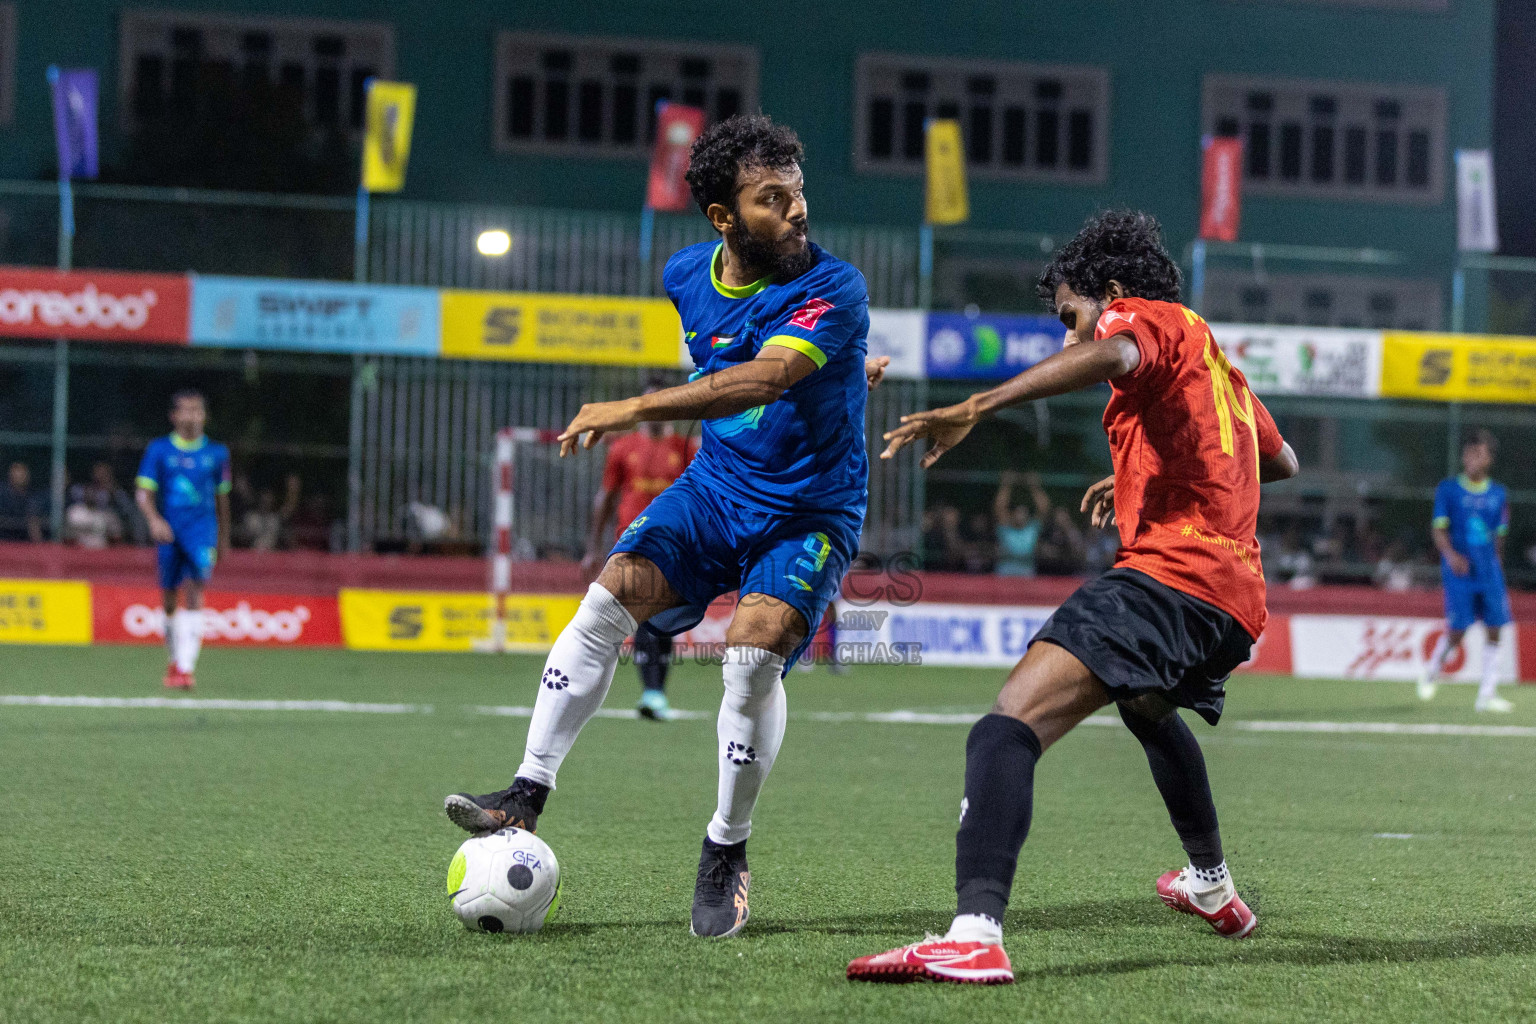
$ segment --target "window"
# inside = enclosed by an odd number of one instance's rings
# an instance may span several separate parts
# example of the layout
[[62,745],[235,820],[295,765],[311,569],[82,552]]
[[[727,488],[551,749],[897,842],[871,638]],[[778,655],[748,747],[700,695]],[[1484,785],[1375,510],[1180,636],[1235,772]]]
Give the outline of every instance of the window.
[[1446,96],[1437,88],[1294,80],[1258,79],[1207,75],[1203,91],[1203,131],[1242,138],[1245,150],[1245,189],[1255,194],[1350,198],[1428,204],[1440,202],[1445,185]]
[[495,43],[494,142],[500,151],[644,158],[649,155],[655,134],[657,102],[665,99],[703,108],[709,123],[758,108],[758,66],[756,52],[750,47],[500,32]]
[[1207,275],[1205,299],[1206,319],[1216,322],[1342,327],[1375,329],[1438,330],[1442,326],[1441,289],[1435,280],[1388,278],[1361,275],[1268,273],[1260,277],[1234,269],[1214,269]]
[[310,125],[360,132],[365,118],[364,82],[370,77],[392,78],[394,73],[394,35],[391,26],[370,22],[225,16],[178,12],[129,10],[122,14],[120,105],[124,127],[130,130],[139,122],[182,111],[194,111],[203,103],[234,96],[261,97],[269,90],[281,91],[296,101]]
[[924,167],[924,125],[929,118],[955,118],[961,122],[968,173],[977,178],[1094,183],[1104,181],[1107,166],[1109,85],[1107,72],[1096,68],[863,53],[857,61],[855,87],[855,168],[864,171],[921,175]]
[[16,17],[16,6],[13,2],[0,3],[0,124],[11,124],[14,116]]

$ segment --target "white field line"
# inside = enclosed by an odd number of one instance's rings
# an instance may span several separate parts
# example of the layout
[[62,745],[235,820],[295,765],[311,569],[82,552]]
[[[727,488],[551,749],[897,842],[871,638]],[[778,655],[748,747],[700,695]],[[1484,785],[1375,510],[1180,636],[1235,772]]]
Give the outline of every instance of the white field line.
[[[209,698],[0,695],[0,706],[20,706],[115,709],[159,709],[213,711],[277,711],[384,714],[431,714],[435,708],[429,704],[348,702],[332,700],[274,700]],[[1228,720],[1222,728],[1232,731],[1304,734],[1351,734],[1517,738],[1536,738],[1536,726],[1260,720]],[[791,719],[827,723],[950,725],[970,725],[982,716],[972,713],[936,713],[906,710],[879,712],[792,712]],[[465,709],[479,715],[526,718],[534,712],[530,706],[471,706]],[[634,720],[639,715],[630,709],[606,708],[598,710],[597,717]],[[673,717],[685,720],[713,720],[714,712],[673,709]],[[1121,727],[1119,718],[1096,714],[1084,720],[1084,725]]]
[[82,708],[258,711],[307,711],[382,714],[424,714],[433,712],[432,705],[369,703],[362,703],[328,700],[274,700],[153,697],[133,698],[80,696],[19,695],[0,695],[0,706],[29,706]]

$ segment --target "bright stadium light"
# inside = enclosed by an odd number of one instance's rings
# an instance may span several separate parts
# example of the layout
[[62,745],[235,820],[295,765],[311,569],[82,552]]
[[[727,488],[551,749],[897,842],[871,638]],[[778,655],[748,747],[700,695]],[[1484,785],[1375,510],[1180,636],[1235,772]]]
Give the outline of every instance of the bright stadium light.
[[506,255],[511,249],[511,236],[507,231],[499,229],[492,229],[481,232],[476,241],[477,250],[480,254],[489,257],[498,257]]

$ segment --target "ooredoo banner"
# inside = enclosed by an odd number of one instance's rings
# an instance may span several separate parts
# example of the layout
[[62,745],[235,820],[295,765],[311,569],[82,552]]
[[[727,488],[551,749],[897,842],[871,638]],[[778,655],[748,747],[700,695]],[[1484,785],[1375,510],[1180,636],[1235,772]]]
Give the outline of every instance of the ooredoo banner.
[[68,338],[78,340],[183,343],[187,342],[190,303],[188,279],[184,276],[86,271],[65,272],[15,267],[0,267],[0,337]]
[[[342,636],[336,598],[328,596],[279,594],[209,590],[204,597],[204,640],[207,644],[275,647],[298,646],[341,647]],[[96,584],[93,588],[94,637],[97,642],[118,643],[164,643],[166,619],[158,589]]]

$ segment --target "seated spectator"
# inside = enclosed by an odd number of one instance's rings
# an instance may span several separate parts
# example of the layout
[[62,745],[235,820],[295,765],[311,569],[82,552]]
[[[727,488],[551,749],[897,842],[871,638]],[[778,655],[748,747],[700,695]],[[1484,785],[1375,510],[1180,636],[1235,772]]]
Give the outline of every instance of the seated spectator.
[[1293,523],[1286,530],[1282,537],[1275,565],[1277,578],[1289,581],[1289,586],[1293,589],[1307,589],[1317,584],[1312,557],[1306,550],[1302,543],[1298,527]]
[[1403,591],[1413,588],[1413,565],[1407,554],[1406,547],[1401,540],[1396,540],[1387,545],[1380,558],[1376,563],[1373,575],[1373,581],[1377,587],[1390,591]]
[[[996,521],[995,534],[997,549],[996,574],[1012,576],[1036,576],[1036,551],[1040,538],[1042,522],[1050,511],[1050,503],[1039,483],[1038,475],[1032,473],[1024,476],[1010,470],[1002,472],[999,488],[994,497],[993,512]],[[1029,488],[1036,514],[1025,504],[1013,505],[1011,501],[1012,489],[1022,481]]]
[[90,485],[76,485],[70,489],[69,502],[66,507],[64,528],[66,541],[88,549],[103,549],[122,540],[124,531],[122,519],[112,507],[110,490],[96,486],[94,482]]
[[923,548],[922,566],[926,571],[952,572],[961,571],[963,567],[962,542],[960,535],[960,511],[952,505],[938,505],[924,511],[922,540]]
[[32,489],[30,468],[24,462],[16,461],[10,465],[6,485],[0,489],[0,540],[41,542],[43,538],[43,519],[46,511],[43,496]]
[[1086,554],[1086,543],[1083,533],[1066,508],[1056,507],[1043,517],[1045,523],[1038,545],[1036,558],[1038,571],[1044,575],[1073,575],[1081,572],[1084,567]]
[[282,534],[283,520],[278,508],[275,494],[269,489],[261,489],[254,505],[245,512],[240,522],[240,532],[244,545],[256,551],[271,551],[277,548]]
[[977,574],[992,573],[995,561],[995,530],[990,516],[985,511],[977,511],[965,520],[960,532],[962,544],[961,550],[962,570],[968,573]]
[[99,461],[92,466],[90,486],[96,497],[92,499],[114,513],[121,525],[120,539],[140,546],[149,544],[148,527],[132,496],[127,490],[118,484],[112,466],[104,461]]
[[290,547],[296,550],[307,550],[326,551],[331,549],[331,532],[332,522],[325,493],[316,493],[307,496],[287,524]]
[[1086,550],[1084,560],[1085,571],[1091,575],[1099,575],[1112,568],[1117,558],[1120,545],[1120,539],[1117,527],[1111,526],[1091,530],[1086,542]]

